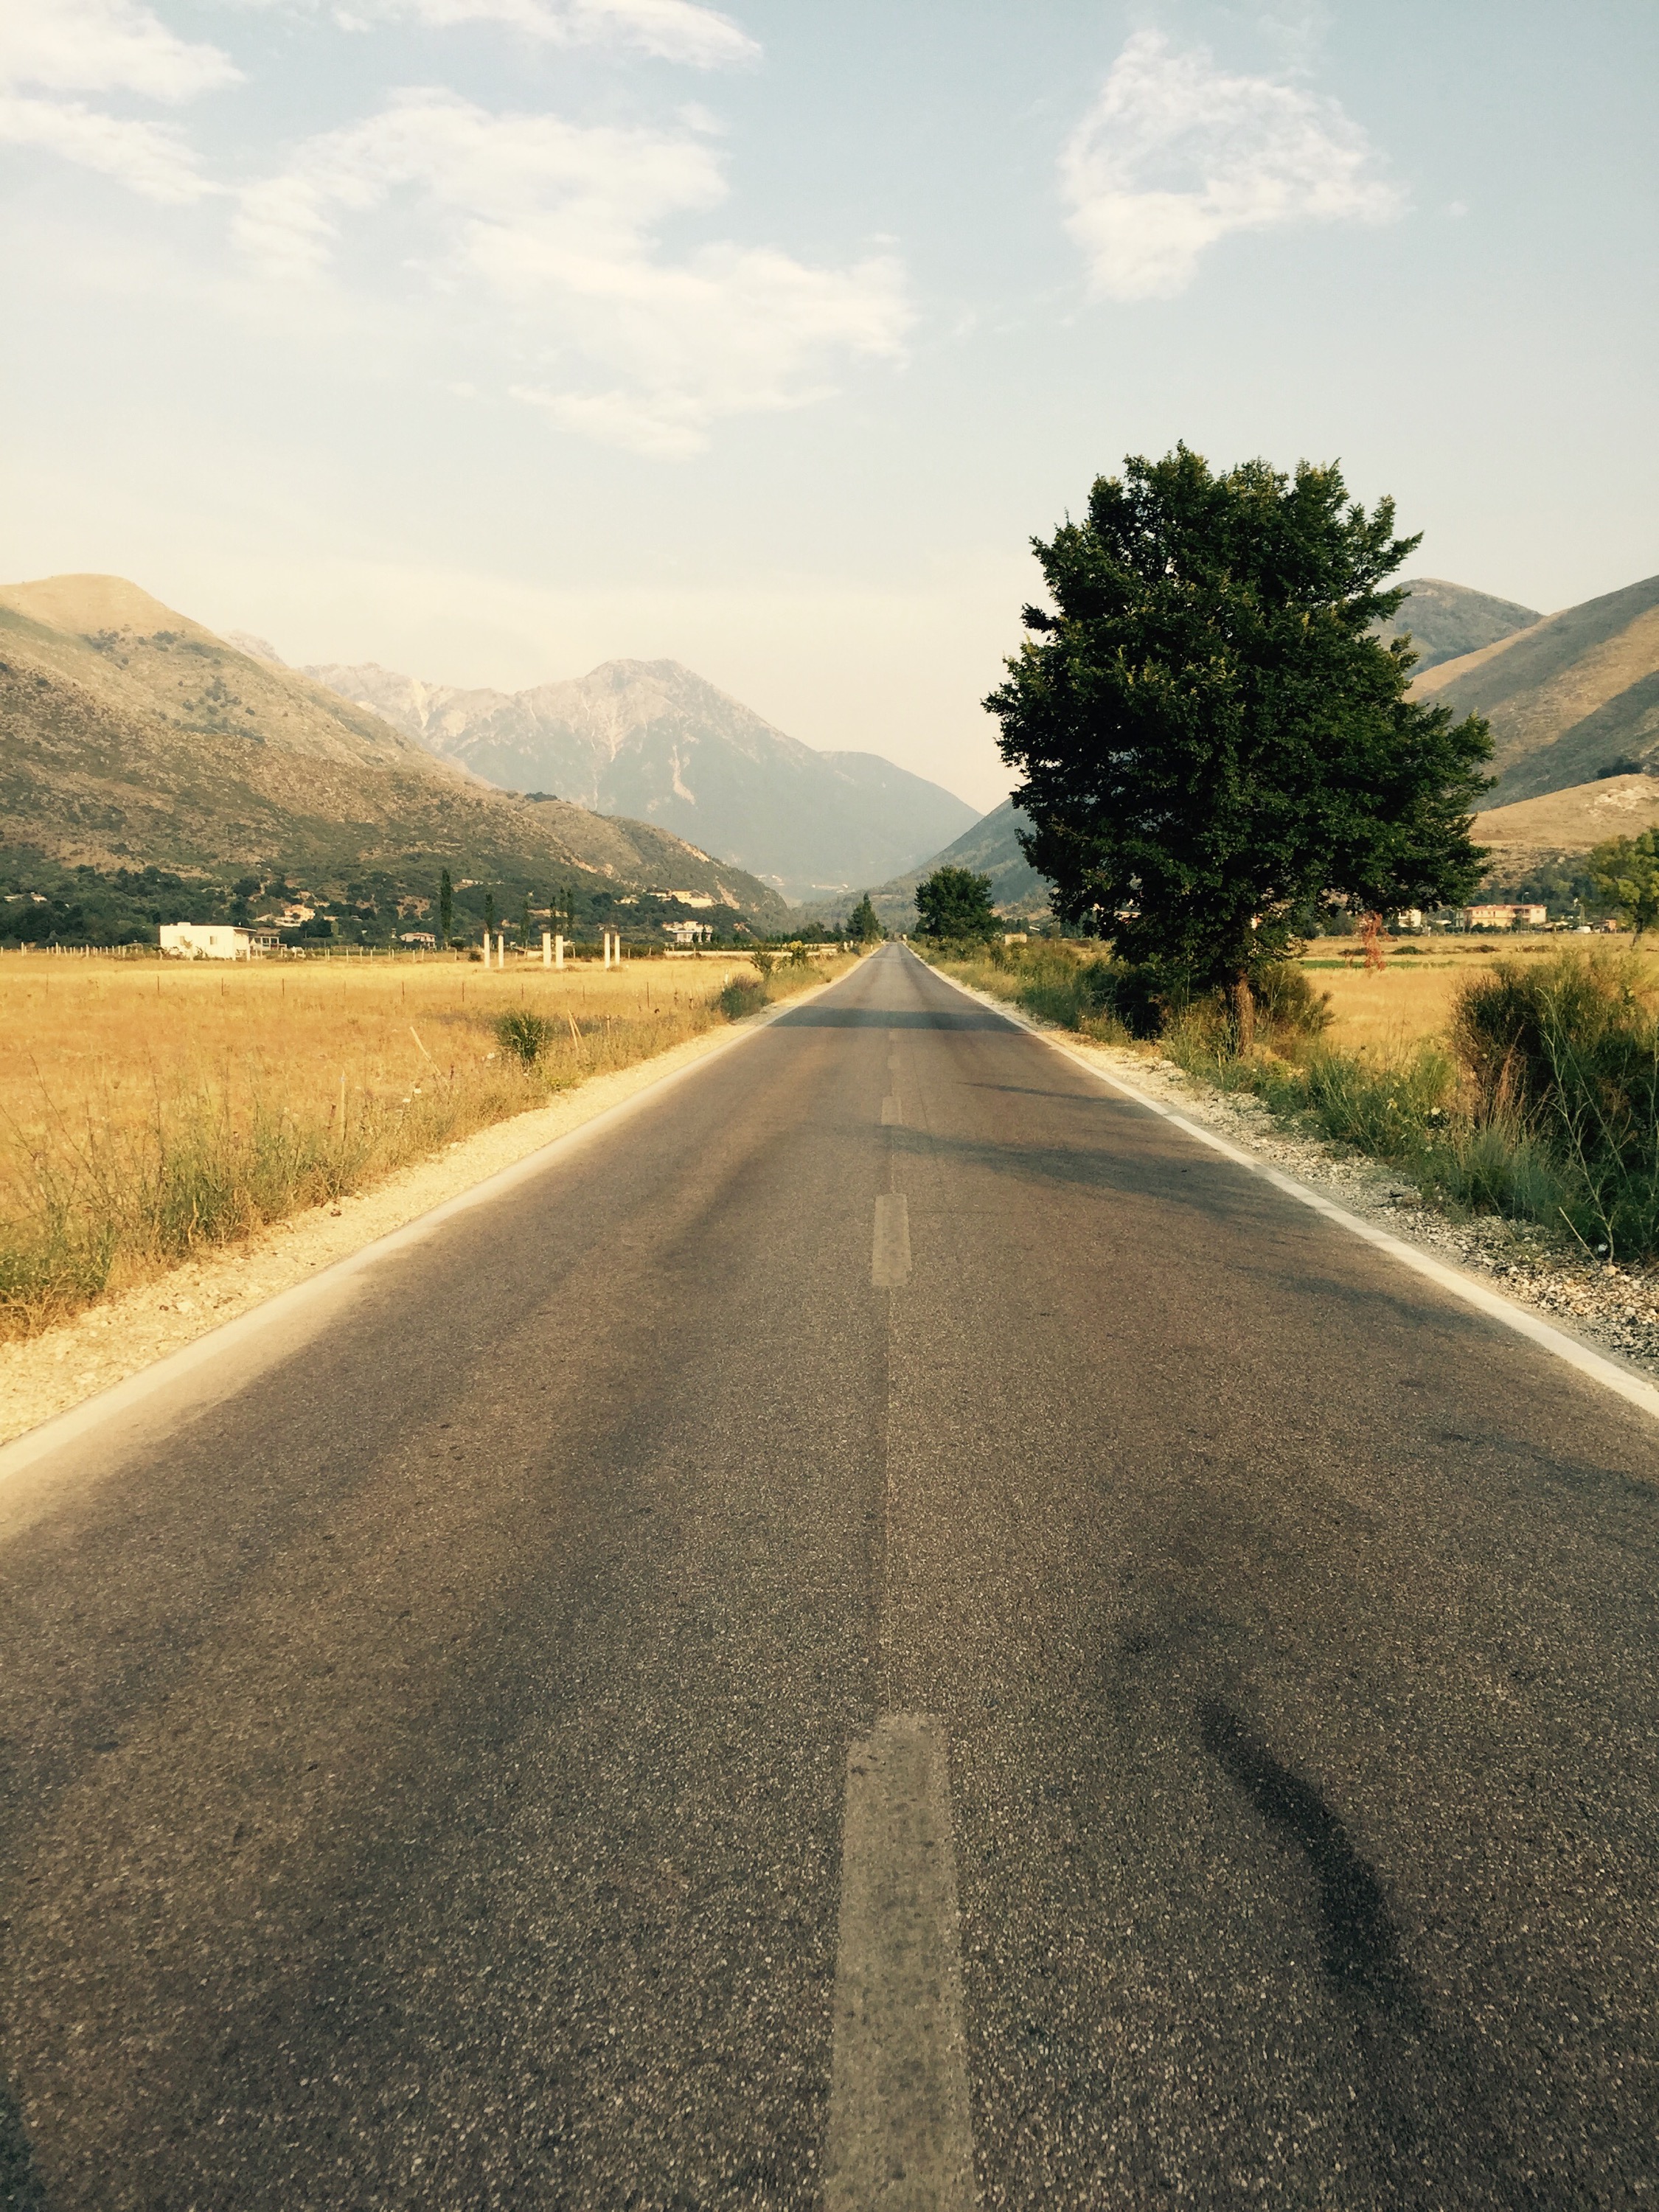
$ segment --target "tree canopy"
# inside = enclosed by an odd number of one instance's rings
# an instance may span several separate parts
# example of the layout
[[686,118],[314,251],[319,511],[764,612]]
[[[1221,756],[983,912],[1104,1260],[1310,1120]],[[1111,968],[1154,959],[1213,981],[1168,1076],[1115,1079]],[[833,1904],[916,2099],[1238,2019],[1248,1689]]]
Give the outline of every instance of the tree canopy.
[[1034,825],[1020,840],[1032,865],[1051,881],[1060,916],[1114,941],[1121,957],[1175,969],[1195,988],[1242,981],[1320,905],[1377,910],[1462,902],[1479,885],[1485,856],[1468,837],[1492,746],[1485,722],[1406,698],[1413,655],[1407,641],[1377,637],[1405,596],[1385,582],[1420,540],[1395,537],[1394,503],[1383,498],[1370,514],[1348,497],[1339,467],[1301,464],[1289,478],[1258,459],[1219,475],[1183,445],[1159,462],[1130,457],[1121,477],[1096,479],[1085,517],[1032,544],[1054,606],[1024,610],[1030,639],[985,705],[1000,720],[1002,756],[1024,779],[1012,797]]
[[921,931],[930,937],[954,939],[987,939],[1002,927],[991,903],[991,878],[963,868],[946,865],[937,869],[918,884],[915,895]]
[[1589,868],[1597,892],[1614,906],[1638,936],[1659,923],[1659,834],[1649,828],[1632,839],[1620,836],[1597,846],[1589,855]]

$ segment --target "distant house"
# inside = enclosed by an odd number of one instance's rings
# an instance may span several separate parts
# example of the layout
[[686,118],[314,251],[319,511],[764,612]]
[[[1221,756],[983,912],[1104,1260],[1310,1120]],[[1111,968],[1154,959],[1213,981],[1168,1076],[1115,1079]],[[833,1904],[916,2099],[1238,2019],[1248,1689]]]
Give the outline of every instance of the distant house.
[[[254,933],[228,925],[203,925],[176,923],[160,926],[160,948],[164,954],[179,957],[234,960],[251,958],[256,948]],[[257,949],[266,949],[262,942]]]
[[437,940],[434,933],[417,931],[399,933],[398,939],[398,943],[415,947],[435,949]]
[[714,933],[713,925],[693,921],[677,921],[662,923],[662,929],[674,944],[682,947],[689,947],[712,938]]
[[1541,903],[1488,903],[1463,908],[1463,920],[1469,928],[1491,927],[1542,927],[1547,921],[1547,907]]

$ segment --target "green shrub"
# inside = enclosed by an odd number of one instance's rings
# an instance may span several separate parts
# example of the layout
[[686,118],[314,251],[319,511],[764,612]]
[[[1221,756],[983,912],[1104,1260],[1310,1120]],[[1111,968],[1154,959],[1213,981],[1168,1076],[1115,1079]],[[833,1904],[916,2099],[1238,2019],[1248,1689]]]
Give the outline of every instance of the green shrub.
[[533,1066],[556,1034],[554,1023],[544,1017],[524,1009],[515,1009],[498,1014],[493,1025],[499,1048],[526,1066]]
[[1565,953],[1528,970],[1507,961],[1464,988],[1454,1008],[1450,1034],[1470,1080],[1473,1119],[1478,1127],[1508,1133],[1544,1154],[1562,1183],[1555,1210],[1583,1241],[1618,1256],[1650,1255],[1659,1250],[1659,1018],[1644,992],[1640,968],[1630,956]]
[[719,994],[718,1002],[720,1011],[729,1020],[737,1021],[761,1010],[769,1001],[765,979],[742,975],[727,983]]
[[1251,980],[1260,1018],[1284,1036],[1315,1037],[1328,1030],[1334,1018],[1328,992],[1317,991],[1301,965],[1293,960],[1266,963]]

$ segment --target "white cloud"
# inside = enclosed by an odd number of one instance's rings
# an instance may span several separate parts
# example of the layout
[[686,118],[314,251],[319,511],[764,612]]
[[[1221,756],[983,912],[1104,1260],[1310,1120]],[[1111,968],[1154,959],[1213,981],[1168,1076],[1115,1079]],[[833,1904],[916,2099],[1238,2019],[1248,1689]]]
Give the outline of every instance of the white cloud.
[[1161,34],[1141,31],[1128,40],[1093,106],[1065,148],[1060,162],[1063,194],[1073,210],[1065,227],[1089,258],[1092,290],[1119,301],[1173,296],[1190,283],[1204,250],[1231,233],[1310,221],[1387,222],[1404,211],[1401,189],[1373,174],[1375,157],[1365,135],[1334,100],[1269,78],[1226,75],[1203,48],[1175,54]]
[[759,56],[759,46],[727,16],[688,0],[349,0],[339,20],[356,29],[370,20],[408,15],[434,28],[489,21],[515,29],[524,35],[557,45],[619,42],[659,58],[703,68],[750,62]]
[[550,380],[518,376],[514,392],[571,429],[646,453],[676,455],[700,449],[718,418],[803,405],[827,392],[834,368],[850,356],[898,357],[909,318],[900,264],[886,252],[841,269],[813,268],[775,248],[710,243],[676,259],[663,253],[654,231],[666,218],[712,210],[727,193],[719,152],[700,134],[574,125],[550,115],[494,115],[441,89],[404,93],[376,117],[306,143],[285,172],[245,192],[238,228],[240,243],[273,274],[302,281],[322,274],[339,246],[344,221],[372,217],[395,198],[413,205],[432,248],[421,263],[430,283],[484,295],[516,346],[560,365]]
[[191,152],[174,127],[113,116],[76,100],[40,96],[82,92],[122,93],[175,103],[240,80],[240,71],[217,48],[181,40],[137,0],[0,0],[0,141],[43,149],[115,178],[149,198],[177,203],[198,198],[211,189],[198,174]]
[[115,118],[78,103],[22,98],[0,93],[0,142],[45,150],[112,177],[143,196],[164,203],[182,204],[202,197],[212,189],[198,173],[191,153],[173,128],[142,120]]
[[239,81],[240,73],[227,56],[211,46],[186,43],[167,28],[150,9],[129,0],[0,0],[0,82],[9,86],[32,85],[56,92],[125,91],[167,101],[184,100],[206,90]]

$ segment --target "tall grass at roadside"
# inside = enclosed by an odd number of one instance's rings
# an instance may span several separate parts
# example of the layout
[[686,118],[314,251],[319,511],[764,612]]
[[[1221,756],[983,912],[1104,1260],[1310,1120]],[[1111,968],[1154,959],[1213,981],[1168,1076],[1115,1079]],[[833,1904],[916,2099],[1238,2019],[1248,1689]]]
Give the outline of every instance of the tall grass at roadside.
[[[331,1202],[593,1076],[629,1066],[731,1018],[723,995],[752,971],[739,955],[728,963],[479,975],[454,963],[339,975],[258,967],[217,973],[111,963],[0,962],[0,1012],[12,1050],[0,1066],[0,1336],[27,1334],[115,1290],[313,1206]],[[848,963],[787,967],[765,981],[767,996],[787,996]]]
[[[1562,950],[1525,964],[1499,957],[1487,972],[1459,982],[1443,1035],[1346,1049],[1325,1034],[1329,1018],[1304,975],[1287,963],[1265,972],[1257,996],[1260,1021],[1249,1048],[1241,1050],[1231,1008],[1219,997],[1165,1006],[1158,1043],[1164,1056],[1215,1088],[1258,1096],[1275,1114],[1401,1169],[1431,1200],[1473,1212],[1495,1212],[1569,1233],[1586,1251],[1616,1259],[1659,1258],[1659,994],[1635,955]],[[1109,1036],[1109,1018],[1080,1010],[1127,1003],[1109,959],[1066,949],[1025,961],[995,957],[946,963],[951,971],[1084,1033]]]
[[934,963],[968,985],[1007,999],[1036,1018],[1073,1030],[1102,1042],[1126,1042],[1131,1034],[1117,1010],[1114,964],[1103,951],[1085,951],[1062,942],[1039,940],[1021,946],[994,945],[955,951],[947,947],[932,954]]

